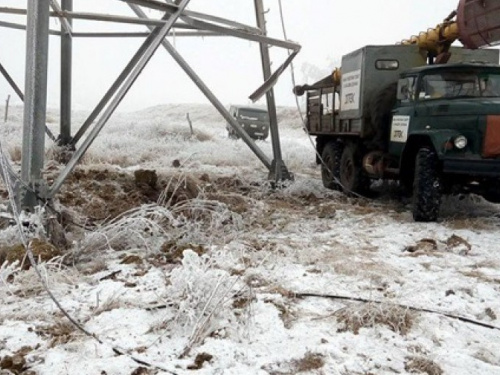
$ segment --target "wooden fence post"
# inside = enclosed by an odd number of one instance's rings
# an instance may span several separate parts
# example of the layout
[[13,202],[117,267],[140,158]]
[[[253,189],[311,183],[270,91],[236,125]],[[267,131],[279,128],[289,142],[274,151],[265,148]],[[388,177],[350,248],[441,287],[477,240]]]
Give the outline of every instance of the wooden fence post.
[[5,113],[4,118],[4,122],[7,122],[8,116],[9,103],[10,99],[10,94],[9,94],[6,100]]
[[186,118],[189,124],[191,135],[192,137],[194,134],[191,118],[190,120],[190,118],[189,113],[187,113],[186,116]]

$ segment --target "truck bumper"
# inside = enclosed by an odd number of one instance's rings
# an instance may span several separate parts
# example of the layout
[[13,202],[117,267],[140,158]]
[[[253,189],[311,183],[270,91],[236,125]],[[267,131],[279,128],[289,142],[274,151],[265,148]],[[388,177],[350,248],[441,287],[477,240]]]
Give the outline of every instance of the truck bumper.
[[448,158],[443,160],[443,173],[473,175],[487,177],[500,177],[500,159],[468,159]]

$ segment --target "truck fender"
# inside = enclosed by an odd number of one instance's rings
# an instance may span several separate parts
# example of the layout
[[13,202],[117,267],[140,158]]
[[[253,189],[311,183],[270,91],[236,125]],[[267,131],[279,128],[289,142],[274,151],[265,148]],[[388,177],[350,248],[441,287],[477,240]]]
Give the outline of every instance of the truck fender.
[[415,158],[419,149],[423,147],[430,147],[435,151],[440,159],[441,159],[445,152],[445,144],[450,141],[456,136],[460,134],[460,133],[452,129],[440,129],[435,131],[430,131],[418,133],[414,133],[410,135],[405,145],[400,161],[400,177],[403,182],[408,182],[413,178]]

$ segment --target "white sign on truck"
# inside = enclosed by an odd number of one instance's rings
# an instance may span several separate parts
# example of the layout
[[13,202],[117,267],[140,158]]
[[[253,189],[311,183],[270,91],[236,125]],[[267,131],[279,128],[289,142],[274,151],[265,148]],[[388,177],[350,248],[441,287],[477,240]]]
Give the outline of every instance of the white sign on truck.
[[392,120],[391,129],[390,142],[396,142],[403,143],[407,141],[408,135],[408,129],[410,120],[410,116],[402,115],[395,115]]
[[341,107],[342,111],[351,110],[358,110],[360,101],[360,90],[361,70],[358,70],[342,74],[341,99]]

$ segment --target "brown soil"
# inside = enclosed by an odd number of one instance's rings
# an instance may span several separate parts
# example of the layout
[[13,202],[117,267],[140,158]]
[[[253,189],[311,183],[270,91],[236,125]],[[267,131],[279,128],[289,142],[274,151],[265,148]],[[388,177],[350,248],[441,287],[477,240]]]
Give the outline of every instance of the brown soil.
[[[48,261],[58,256],[62,255],[62,251],[46,241],[37,238],[33,238],[29,245],[35,259],[35,260]],[[23,269],[29,269],[31,265],[28,259],[25,260],[26,252],[24,245],[20,243],[10,246],[0,247],[0,264],[7,260],[10,263],[17,261],[21,264],[24,259]]]
[[126,173],[108,169],[101,170],[85,169],[76,169],[70,176],[62,188],[58,198],[63,206],[74,208],[77,212],[93,222],[114,218],[129,210],[144,204],[158,203],[160,199],[165,203],[174,204],[184,200],[191,199],[198,195],[198,181],[193,178],[182,178],[182,176],[158,176],[155,171],[145,170],[139,170],[132,173]]

